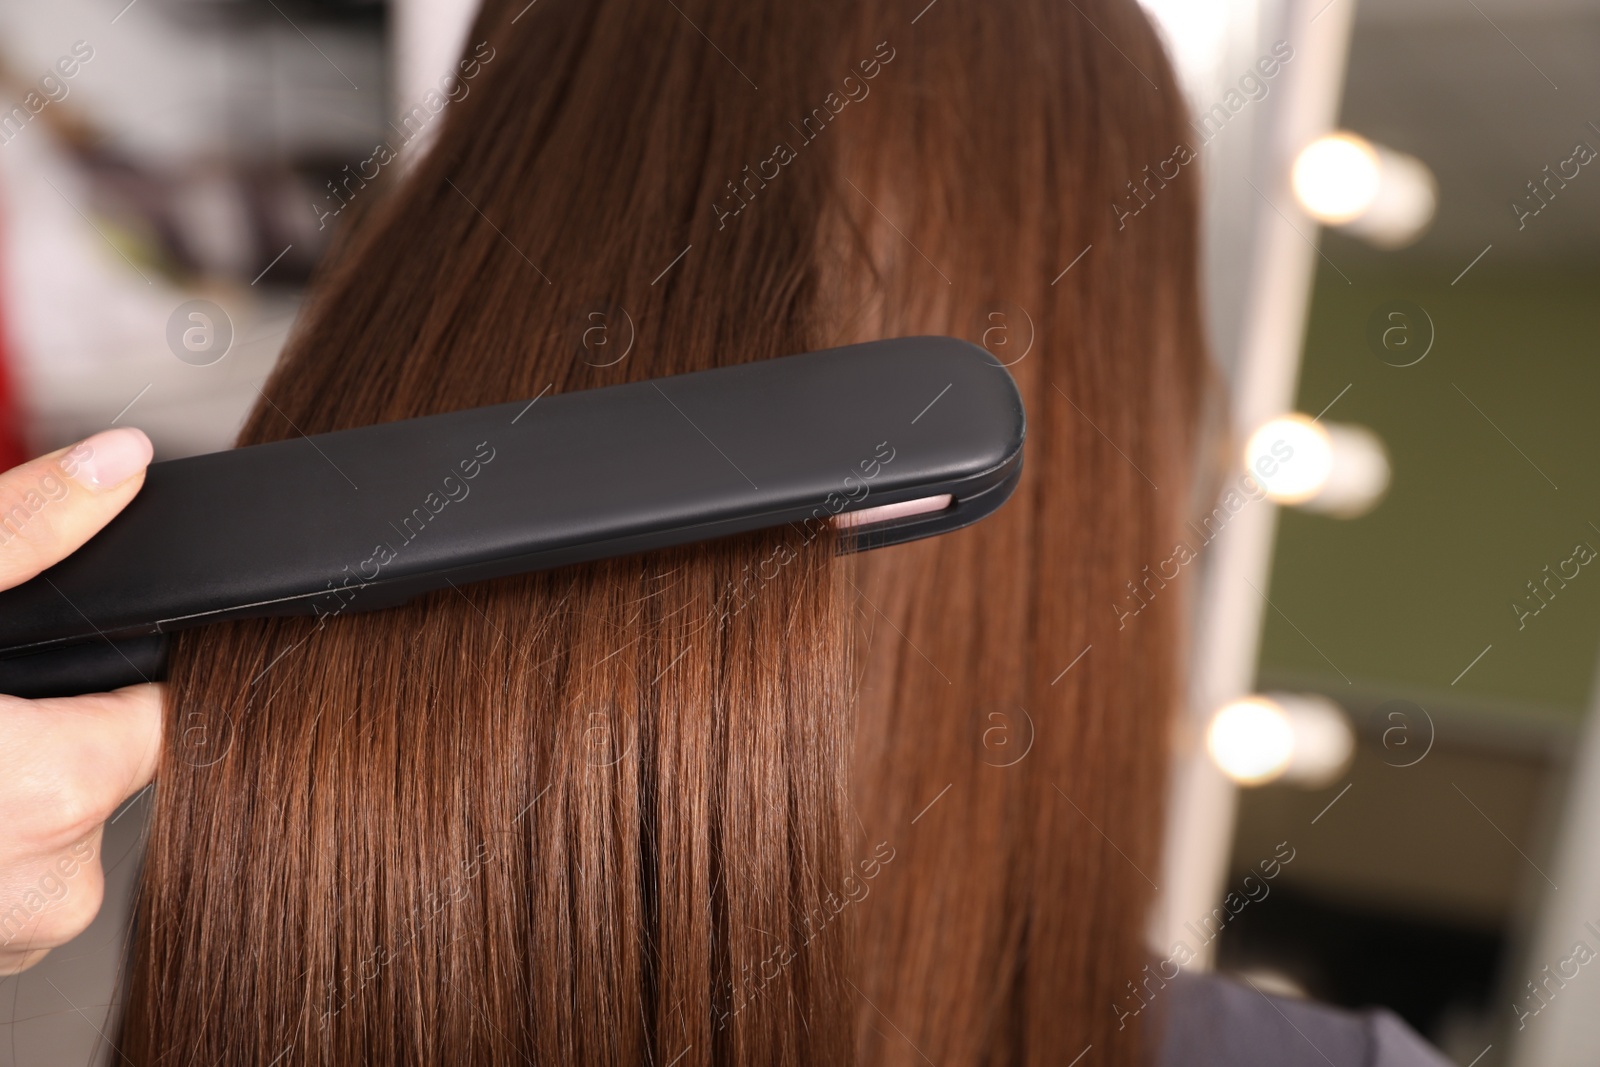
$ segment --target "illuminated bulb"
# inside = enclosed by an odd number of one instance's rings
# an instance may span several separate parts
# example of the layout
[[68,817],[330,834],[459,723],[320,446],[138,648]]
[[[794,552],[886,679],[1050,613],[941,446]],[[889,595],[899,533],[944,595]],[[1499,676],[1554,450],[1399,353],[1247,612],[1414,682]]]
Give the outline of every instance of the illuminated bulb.
[[1322,788],[1341,776],[1348,767],[1355,750],[1355,736],[1348,717],[1341,706],[1329,698],[1316,694],[1275,693],[1268,696],[1288,715],[1293,735],[1293,749],[1290,760],[1282,775],[1284,781],[1307,788]]
[[1307,788],[1319,788],[1338,778],[1347,769],[1356,746],[1353,731],[1342,708],[1328,698],[1313,694],[1253,695],[1224,705],[1213,717],[1206,736],[1207,747],[1216,765],[1229,777],[1241,785],[1254,786],[1277,780]]
[[1375,433],[1356,425],[1318,422],[1296,412],[1264,422],[1248,439],[1243,459],[1250,474],[1273,501],[1348,519],[1366,513],[1382,498],[1392,475],[1386,451]]
[[1401,247],[1415,241],[1431,222],[1437,203],[1437,185],[1430,169],[1417,158],[1369,142],[1355,135],[1342,132],[1321,137],[1307,145],[1295,159],[1291,172],[1291,185],[1302,208],[1315,219],[1385,248]]
[[1332,225],[1348,223],[1366,212],[1377,198],[1380,181],[1381,161],[1373,146],[1362,138],[1349,134],[1339,133],[1318,138],[1301,151],[1293,164],[1291,180],[1296,197],[1307,213],[1322,222]]
[[1293,413],[1270,420],[1255,431],[1246,443],[1245,465],[1272,500],[1284,504],[1299,504],[1314,498],[1328,482],[1333,467],[1333,444],[1327,429],[1302,414]]
[[1281,776],[1290,763],[1294,746],[1293,728],[1288,715],[1278,703],[1259,697],[1249,697],[1227,704],[1214,715],[1206,733],[1206,748],[1217,765],[1229,778],[1242,785],[1259,785]]
[[1342,518],[1355,518],[1371,510],[1386,492],[1391,478],[1391,469],[1385,448],[1376,434],[1364,427],[1350,424],[1330,423],[1325,428],[1332,446],[1332,463],[1327,480],[1319,493],[1303,504],[1303,508]]

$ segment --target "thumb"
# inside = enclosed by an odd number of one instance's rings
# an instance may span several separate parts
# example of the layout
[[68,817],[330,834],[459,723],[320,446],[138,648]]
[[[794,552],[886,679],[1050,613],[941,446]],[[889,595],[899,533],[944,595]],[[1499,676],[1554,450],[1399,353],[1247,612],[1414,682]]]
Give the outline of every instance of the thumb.
[[73,553],[120,512],[142,487],[146,468],[152,456],[152,447],[146,435],[135,428],[119,428],[98,433],[83,441],[0,474],[0,589],[15,587]]

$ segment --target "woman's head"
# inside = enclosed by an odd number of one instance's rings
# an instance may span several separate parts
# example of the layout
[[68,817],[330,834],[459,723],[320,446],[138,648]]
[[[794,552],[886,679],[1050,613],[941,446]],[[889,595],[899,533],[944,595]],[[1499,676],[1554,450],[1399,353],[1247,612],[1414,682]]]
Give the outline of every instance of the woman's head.
[[[1061,1062],[1093,1043],[1105,1062],[1136,1062],[1140,1031],[1113,1004],[1141,974],[1143,920],[1153,892],[1168,717],[1175,702],[1181,590],[1146,567],[1168,557],[1185,509],[1204,369],[1195,280],[1195,175],[1157,172],[1184,136],[1181,98],[1147,20],[1129,1],[769,5],[650,0],[487,2],[467,42],[473,90],[449,105],[432,151],[404,176],[351,187],[352,224],[240,440],[251,443],[906,334],[949,333],[987,344],[1019,382],[1030,417],[1024,481],[1002,511],[967,531],[858,558],[836,557],[831,540],[790,531],[450,590],[391,611],[231,624],[180,637],[175,651],[169,733],[145,871],[123,1050],[133,1061],[586,1063]],[[220,760],[184,745],[195,725],[229,736]]]

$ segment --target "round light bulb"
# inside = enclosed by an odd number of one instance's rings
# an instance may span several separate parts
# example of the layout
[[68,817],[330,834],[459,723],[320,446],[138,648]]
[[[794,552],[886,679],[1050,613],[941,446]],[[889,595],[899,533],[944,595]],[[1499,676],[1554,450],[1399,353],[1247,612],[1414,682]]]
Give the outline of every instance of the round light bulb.
[[1272,693],[1267,697],[1287,714],[1293,736],[1291,757],[1282,774],[1283,781],[1307,788],[1321,788],[1336,780],[1347,770],[1355,751],[1356,739],[1348,716],[1337,702],[1321,694],[1309,693]]
[[1248,472],[1272,501],[1342,518],[1356,518],[1369,512],[1385,494],[1391,479],[1391,467],[1382,441],[1370,430],[1357,425],[1317,422],[1301,414],[1293,413],[1267,421],[1247,441],[1243,459]]
[[1330,698],[1314,693],[1253,694],[1222,706],[1213,716],[1206,734],[1206,746],[1214,762],[1226,775],[1240,785],[1255,786],[1278,780],[1306,788],[1322,788],[1346,772],[1355,751],[1355,735],[1344,709]]
[[1282,504],[1299,504],[1316,496],[1328,482],[1333,469],[1333,445],[1328,433],[1321,425],[1304,415],[1293,413],[1267,421],[1253,433],[1246,444],[1244,460],[1247,469],[1262,487],[1270,499]]
[[1378,152],[1364,139],[1349,133],[1336,133],[1319,138],[1303,148],[1293,163],[1291,182],[1296,197],[1307,213],[1322,222],[1333,225],[1347,223],[1364,214],[1378,198],[1381,178],[1381,165]]
[[1207,730],[1206,745],[1213,760],[1227,776],[1242,785],[1259,785],[1280,776],[1288,767],[1294,752],[1294,730],[1288,714],[1276,702],[1260,697],[1247,697],[1227,704],[1215,713]]

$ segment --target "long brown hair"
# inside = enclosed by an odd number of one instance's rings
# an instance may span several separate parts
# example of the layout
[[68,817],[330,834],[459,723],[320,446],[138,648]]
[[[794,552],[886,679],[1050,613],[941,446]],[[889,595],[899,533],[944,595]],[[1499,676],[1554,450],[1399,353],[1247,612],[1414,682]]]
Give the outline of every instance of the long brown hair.
[[[1180,582],[1153,585],[1145,565],[1168,556],[1185,511],[1205,373],[1196,289],[1196,177],[1159,169],[1185,137],[1181,96],[1152,29],[1132,0],[766,4],[705,0],[489,0],[477,19],[437,143],[405,178],[346,179],[341,197],[358,213],[239,440],[253,443],[904,334],[951,333],[989,345],[1020,384],[1030,420],[1023,482],[1000,513],[963,532],[858,558],[836,556],[831,537],[793,530],[445,591],[389,611],[258,621],[180,635],[174,651],[168,733],[142,885],[121,1051],[133,1064],[410,1063],[1065,1063],[1092,1045],[1096,1064],[1142,1062],[1147,1043],[1115,1006],[1143,968],[1183,614]],[[420,501],[446,476],[471,492],[515,492],[515,472],[497,470],[488,451],[416,473]],[[883,430],[938,414],[937,397],[907,396]],[[422,521],[394,532],[394,546],[429,535]]]

